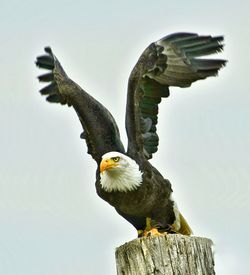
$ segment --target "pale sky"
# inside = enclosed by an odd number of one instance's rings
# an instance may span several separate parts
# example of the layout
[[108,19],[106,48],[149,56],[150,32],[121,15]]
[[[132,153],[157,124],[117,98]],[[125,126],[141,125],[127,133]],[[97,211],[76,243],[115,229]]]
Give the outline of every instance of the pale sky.
[[43,86],[35,79],[40,72],[34,65],[35,57],[43,53],[44,46],[50,45],[69,76],[109,109],[117,121],[125,146],[127,141],[124,128],[127,81],[130,72],[141,53],[150,43],[172,32],[183,31],[195,32],[200,34],[225,35],[225,52],[219,56],[229,60],[227,67],[221,70],[219,77],[198,82],[187,89],[171,89],[171,96],[161,102],[158,129],[160,140],[159,151],[155,154],[152,163],[172,184],[177,203],[196,235],[211,238],[214,244],[216,271],[221,275],[249,274],[250,226],[250,186],[249,182],[250,174],[250,129],[249,54],[250,32],[249,1],[141,1],[32,1],[12,1],[0,2],[0,28],[1,38],[0,71],[1,75],[0,112],[1,131],[0,140],[0,275],[70,275],[75,274],[112,275],[116,274],[114,254],[115,248],[136,237],[136,232],[132,226],[116,213],[114,209],[96,195],[94,186],[96,164],[88,154],[84,141],[80,139],[81,126],[73,110],[64,106],[48,104],[37,91]]

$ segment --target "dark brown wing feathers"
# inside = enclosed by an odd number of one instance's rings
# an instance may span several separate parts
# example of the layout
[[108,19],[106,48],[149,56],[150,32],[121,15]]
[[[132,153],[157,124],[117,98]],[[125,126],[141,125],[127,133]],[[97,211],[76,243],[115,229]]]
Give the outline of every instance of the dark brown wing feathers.
[[169,86],[188,87],[194,82],[198,80],[217,75],[220,68],[224,66],[227,61],[218,59],[203,59],[204,56],[222,51],[223,47],[223,37],[200,36],[193,33],[176,33],[165,37],[150,45],[142,54],[130,75],[129,82],[127,100],[126,126],[128,138],[128,155],[134,158],[136,154],[143,154],[145,158],[150,159],[157,150],[158,146],[158,137],[156,131],[156,127],[158,119],[158,105],[161,101],[161,98],[169,96]]
[[37,78],[43,82],[49,82],[49,85],[41,89],[40,93],[47,96],[46,99],[50,102],[72,105],[78,115],[84,131],[81,137],[85,139],[88,147],[88,153],[99,163],[101,159],[102,155],[110,151],[116,151],[124,153],[124,148],[121,141],[118,128],[114,119],[108,110],[101,104],[82,89],[67,76],[59,62],[53,54],[51,49],[48,46],[44,51],[48,54],[37,57],[36,63],[39,68],[47,69],[51,71],[40,76]]

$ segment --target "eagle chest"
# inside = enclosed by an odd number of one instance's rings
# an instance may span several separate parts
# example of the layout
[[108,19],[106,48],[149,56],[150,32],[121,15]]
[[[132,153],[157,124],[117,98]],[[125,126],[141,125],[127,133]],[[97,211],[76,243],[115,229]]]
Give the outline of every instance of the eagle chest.
[[166,205],[171,193],[171,186],[162,178],[156,177],[154,176],[149,179],[145,179],[144,177],[142,185],[137,189],[133,191],[123,192],[113,191],[115,192],[107,192],[103,190],[99,184],[97,184],[97,192],[99,196],[120,211],[130,215],[141,216],[151,216],[153,212],[157,209],[164,207]]

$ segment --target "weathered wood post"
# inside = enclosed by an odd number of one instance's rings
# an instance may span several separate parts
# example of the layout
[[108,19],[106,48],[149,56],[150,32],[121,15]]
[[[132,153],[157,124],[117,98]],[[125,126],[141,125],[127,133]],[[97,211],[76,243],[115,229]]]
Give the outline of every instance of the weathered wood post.
[[116,249],[116,257],[117,275],[145,275],[149,274],[166,275],[215,275],[214,266],[214,261],[212,249],[212,242],[210,239],[198,237],[191,237],[178,234],[168,234],[168,235],[156,237],[145,237],[136,239],[124,244]]

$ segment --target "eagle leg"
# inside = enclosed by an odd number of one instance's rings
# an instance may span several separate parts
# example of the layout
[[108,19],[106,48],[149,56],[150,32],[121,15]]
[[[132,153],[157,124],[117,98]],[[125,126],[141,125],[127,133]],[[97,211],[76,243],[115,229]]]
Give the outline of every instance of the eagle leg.
[[[151,218],[147,217],[146,220],[146,227],[144,231],[140,233],[142,234],[141,235],[145,237],[154,236],[162,236],[166,234],[165,232],[163,233],[159,232],[157,228],[156,227],[152,227],[151,224]],[[139,236],[139,231],[138,234]]]
[[145,236],[144,235],[144,230],[137,230],[138,238]]
[[159,236],[163,236],[167,234],[166,232],[163,233],[159,232],[157,228],[151,228],[151,230],[147,231],[145,230],[143,234],[144,237],[148,237],[151,236],[155,237]]

